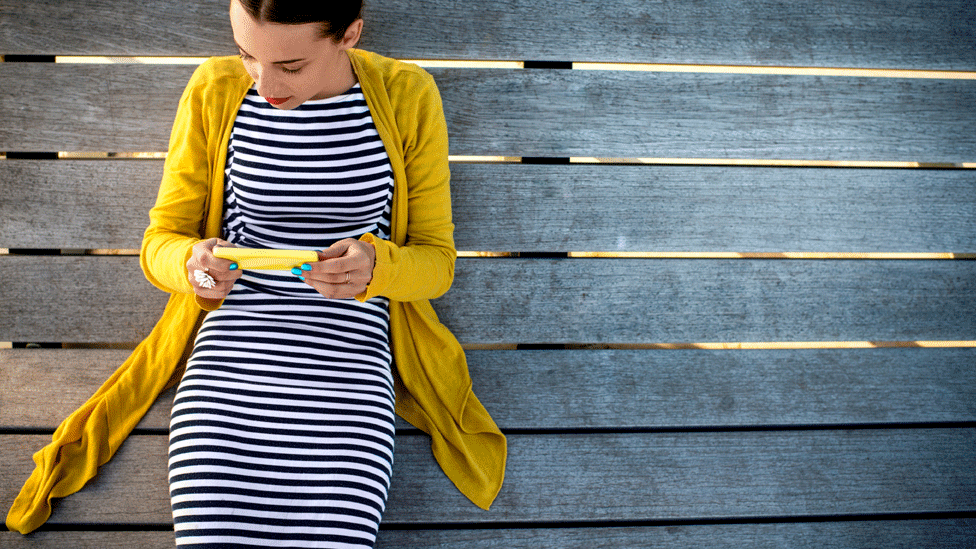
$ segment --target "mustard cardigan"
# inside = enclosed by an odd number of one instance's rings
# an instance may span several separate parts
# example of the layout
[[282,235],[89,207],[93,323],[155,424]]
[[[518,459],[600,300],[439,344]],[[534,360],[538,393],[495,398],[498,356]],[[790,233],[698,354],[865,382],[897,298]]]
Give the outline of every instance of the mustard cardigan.
[[[454,336],[439,322],[428,300],[446,293],[453,279],[455,254],[450,206],[447,133],[439,94],[431,76],[418,67],[357,49],[348,52],[378,132],[389,155],[394,174],[391,238],[388,242],[368,234],[361,237],[376,248],[376,262],[369,287],[356,298],[390,297],[390,335],[396,373],[396,413],[431,436],[432,452],[444,472],[471,501],[487,510],[502,486],[507,452],[506,439],[473,393],[464,353]],[[51,514],[50,500],[77,492],[115,452],[161,392],[179,379],[180,367],[192,349],[193,335],[206,310],[215,310],[220,303],[197,298],[184,270],[193,245],[200,240],[221,236],[224,178],[227,144],[238,108],[253,83],[236,56],[208,60],[197,69],[184,91],[174,124],[162,182],[143,241],[141,263],[149,282],[172,294],[156,327],[96,394],[60,424],[51,443],[33,455],[36,467],[7,514],[7,527],[25,534],[42,525]]]

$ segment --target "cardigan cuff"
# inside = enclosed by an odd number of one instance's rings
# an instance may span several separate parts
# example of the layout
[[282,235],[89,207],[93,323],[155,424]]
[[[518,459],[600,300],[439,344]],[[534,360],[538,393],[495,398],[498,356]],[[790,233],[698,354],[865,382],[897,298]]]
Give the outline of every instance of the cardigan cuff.
[[375,261],[371,280],[364,291],[354,297],[361,302],[382,295],[390,285],[395,275],[396,269],[392,257],[396,247],[393,243],[379,238],[370,232],[361,236],[359,240],[372,245],[375,251]]

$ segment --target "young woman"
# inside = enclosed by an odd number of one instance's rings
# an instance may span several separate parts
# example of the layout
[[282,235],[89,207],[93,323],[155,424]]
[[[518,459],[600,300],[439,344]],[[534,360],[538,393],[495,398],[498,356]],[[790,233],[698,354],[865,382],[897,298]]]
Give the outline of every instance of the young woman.
[[[241,57],[214,58],[202,64],[188,83],[178,108],[158,197],[144,237],[141,259],[146,277],[171,295],[167,310],[150,335],[94,397],[61,425],[8,515],[8,527],[27,533],[50,516],[50,499],[75,492],[112,455],[186,357],[186,369],[175,398],[171,420],[169,479],[177,545],[191,547],[372,547],[391,486],[395,412],[431,435],[434,456],[455,485],[476,504],[487,509],[499,491],[505,470],[506,440],[472,392],[463,351],[448,330],[438,322],[428,300],[446,292],[452,282],[455,255],[450,205],[446,126],[436,84],[421,68],[355,49],[363,27],[360,1],[230,0],[230,22]],[[290,271],[246,270],[213,254],[216,247],[315,250],[317,258]]]
[[[170,489],[178,545],[197,547],[221,546],[372,547],[385,506],[392,473],[395,400],[390,333],[407,320],[390,311],[390,301],[409,302],[438,297],[451,285],[455,255],[450,207],[446,127],[433,80],[420,69],[353,49],[362,33],[361,2],[332,2],[233,0],[229,15],[240,59],[211,59],[194,75],[181,102],[160,193],[143,244],[144,269],[152,282],[169,291],[193,290],[202,308],[213,310],[203,322],[174,403],[170,439]],[[288,271],[246,271],[212,253],[217,246],[317,250],[319,259]],[[219,238],[200,239],[199,226],[216,224],[219,208]]]

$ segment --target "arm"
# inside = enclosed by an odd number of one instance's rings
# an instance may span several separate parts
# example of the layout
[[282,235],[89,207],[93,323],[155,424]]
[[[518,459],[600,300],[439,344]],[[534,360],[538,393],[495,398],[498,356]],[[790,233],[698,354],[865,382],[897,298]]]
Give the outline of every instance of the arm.
[[[201,262],[200,257],[213,248],[213,244],[203,240],[213,161],[209,153],[205,107],[205,94],[207,89],[204,65],[194,73],[181,98],[171,134],[169,148],[156,203],[150,212],[150,222],[143,239],[140,260],[147,279],[158,288],[171,293],[200,293],[204,289],[190,282],[189,273],[194,268],[226,269],[230,262],[210,257],[211,263]],[[218,299],[223,296],[208,295],[200,297]]]
[[[400,134],[400,148],[403,152],[402,164],[391,156],[394,173],[402,165],[402,172],[398,173],[394,194],[392,242],[367,233],[358,240],[344,239],[320,254],[320,261],[295,270],[295,274],[325,297],[367,299],[381,295],[400,302],[434,298],[444,294],[453,282],[455,254],[450,200],[447,131],[439,94],[432,77],[424,71],[408,69],[386,82],[393,104],[392,108]],[[373,115],[378,124],[384,119],[385,111]]]
[[409,108],[397,109],[396,120],[404,136],[403,142],[405,181],[407,188],[407,208],[406,239],[403,246],[366,234],[360,239],[374,245],[376,258],[371,281],[366,291],[356,298],[363,299],[379,295],[400,301],[436,298],[446,292],[453,281],[456,252],[454,245],[451,208],[447,129],[440,96],[432,77],[424,72],[424,79],[414,79],[408,90],[401,91],[410,99]]

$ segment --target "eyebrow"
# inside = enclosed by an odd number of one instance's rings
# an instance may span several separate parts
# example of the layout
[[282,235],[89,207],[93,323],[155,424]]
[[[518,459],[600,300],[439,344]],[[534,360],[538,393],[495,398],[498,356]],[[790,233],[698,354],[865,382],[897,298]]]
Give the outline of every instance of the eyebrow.
[[[284,65],[299,62],[305,61],[307,59],[301,58],[302,59],[297,59],[278,61],[271,63],[277,65]],[[235,42],[235,44],[241,52],[253,58],[246,50],[244,50],[241,46]]]

